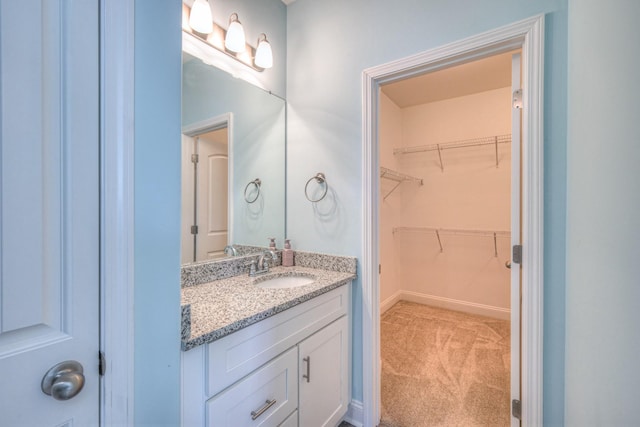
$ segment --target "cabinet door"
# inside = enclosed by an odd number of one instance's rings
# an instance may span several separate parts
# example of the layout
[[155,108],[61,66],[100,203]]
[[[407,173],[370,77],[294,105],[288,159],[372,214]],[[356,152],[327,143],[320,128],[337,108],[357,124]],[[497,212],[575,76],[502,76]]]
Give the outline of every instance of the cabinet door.
[[322,329],[299,344],[299,425],[307,427],[335,426],[345,414],[348,408],[349,382],[348,348],[348,317],[344,316]]

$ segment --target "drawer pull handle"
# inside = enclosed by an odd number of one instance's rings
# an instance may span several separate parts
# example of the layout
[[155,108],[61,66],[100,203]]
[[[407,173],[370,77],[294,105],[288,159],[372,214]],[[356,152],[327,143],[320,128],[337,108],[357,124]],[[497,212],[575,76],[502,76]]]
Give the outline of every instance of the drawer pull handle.
[[307,380],[307,383],[311,382],[310,381],[310,356],[307,357],[303,358],[303,361],[307,363],[306,372],[306,374],[302,376]]
[[276,399],[272,399],[274,400],[266,400],[265,404],[262,407],[255,411],[252,411],[251,414],[252,420],[255,420],[271,407],[276,403]]

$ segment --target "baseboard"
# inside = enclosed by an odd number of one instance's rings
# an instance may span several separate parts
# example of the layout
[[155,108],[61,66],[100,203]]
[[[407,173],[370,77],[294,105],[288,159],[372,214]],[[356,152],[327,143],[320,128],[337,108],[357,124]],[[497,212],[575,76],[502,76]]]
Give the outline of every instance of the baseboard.
[[473,314],[481,315],[504,320],[510,320],[510,310],[504,308],[481,304],[437,296],[408,291],[399,291],[392,296],[381,303],[380,308],[381,314],[398,301],[401,300],[423,304]]
[[380,315],[384,314],[384,313],[396,303],[402,299],[402,291],[398,291],[380,303]]
[[348,422],[356,427],[363,427],[364,418],[364,414],[363,403],[356,400],[352,400],[349,405],[348,411],[344,418],[344,420]]

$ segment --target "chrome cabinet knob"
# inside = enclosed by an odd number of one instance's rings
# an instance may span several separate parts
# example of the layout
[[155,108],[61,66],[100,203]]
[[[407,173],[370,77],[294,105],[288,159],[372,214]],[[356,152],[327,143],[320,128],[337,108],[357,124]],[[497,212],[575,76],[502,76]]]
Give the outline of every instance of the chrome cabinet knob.
[[49,369],[42,379],[41,388],[44,393],[51,396],[57,400],[69,400],[78,394],[83,388],[85,381],[82,365],[78,361],[69,360],[58,364]]

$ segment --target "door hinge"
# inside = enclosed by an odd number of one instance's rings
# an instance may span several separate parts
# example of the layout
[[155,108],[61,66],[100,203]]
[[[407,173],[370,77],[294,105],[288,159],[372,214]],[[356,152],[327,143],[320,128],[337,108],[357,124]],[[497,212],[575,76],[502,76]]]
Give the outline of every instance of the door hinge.
[[100,376],[104,376],[106,371],[106,359],[104,353],[101,351],[99,351],[99,374]]
[[517,90],[513,92],[512,100],[512,104],[513,108],[518,109],[522,109],[523,107],[523,94],[522,89],[517,89]]
[[196,235],[194,234],[198,234],[198,226],[196,225],[192,225],[191,228],[191,234]]
[[517,399],[513,399],[512,402],[512,416],[520,420],[523,418],[521,418],[522,412],[522,408],[521,401]]
[[520,264],[522,263],[522,245],[515,245],[513,246],[512,257],[512,262],[514,262]]
[[197,154],[192,154],[191,157],[191,162],[194,163],[198,163],[199,159],[199,155]]

